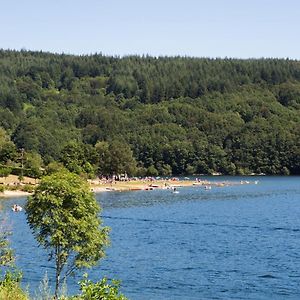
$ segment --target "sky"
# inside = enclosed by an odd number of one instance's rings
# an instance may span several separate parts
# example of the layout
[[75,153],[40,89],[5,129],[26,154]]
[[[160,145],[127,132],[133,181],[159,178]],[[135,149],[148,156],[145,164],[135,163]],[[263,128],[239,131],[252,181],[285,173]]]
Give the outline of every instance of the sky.
[[300,59],[300,0],[294,0],[157,0],[23,0],[0,0],[0,49],[16,49],[39,50],[58,53],[75,54],[84,54],[101,53],[107,55],[123,55],[182,56],[205,57],[259,58],[263,57]]

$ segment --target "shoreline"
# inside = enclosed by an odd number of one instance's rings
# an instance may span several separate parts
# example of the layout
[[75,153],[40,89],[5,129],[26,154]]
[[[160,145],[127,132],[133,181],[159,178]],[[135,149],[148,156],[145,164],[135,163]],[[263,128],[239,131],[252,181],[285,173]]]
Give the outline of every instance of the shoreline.
[[[114,181],[110,182],[106,181],[101,181],[89,180],[90,190],[96,194],[106,192],[117,192],[140,191],[147,191],[156,190],[171,189],[185,187],[201,187],[205,189],[210,189],[213,187],[223,187],[239,185],[248,184],[257,184],[259,180],[251,181],[221,181],[195,180],[170,180],[159,179],[157,180],[148,180],[150,181],[142,180]],[[22,197],[26,197],[32,194],[21,190],[5,190],[4,192],[0,192],[0,199],[4,199]]]
[[213,187],[222,187],[238,185],[249,184],[257,184],[259,181],[219,181],[197,180],[199,181],[191,180],[158,180],[148,181],[134,180],[132,181],[118,181],[109,183],[105,182],[101,182],[95,183],[90,182],[91,186],[91,191],[95,193],[110,192],[140,191],[146,191],[167,189],[171,189],[185,187],[202,187],[207,189],[211,189]]
[[27,192],[19,190],[13,190],[15,191],[8,190],[3,191],[5,192],[0,192],[0,199],[3,198],[3,199],[12,198],[23,197],[31,195],[32,193]]

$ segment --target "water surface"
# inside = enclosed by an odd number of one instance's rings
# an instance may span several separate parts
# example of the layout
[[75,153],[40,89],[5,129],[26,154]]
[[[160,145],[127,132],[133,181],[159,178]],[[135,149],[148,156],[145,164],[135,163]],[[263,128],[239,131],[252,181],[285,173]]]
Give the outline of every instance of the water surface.
[[[91,279],[98,279],[105,275],[122,281],[122,291],[131,299],[300,299],[300,177],[265,177],[251,178],[212,178],[216,180],[248,180],[252,182],[258,179],[260,184],[248,184],[205,190],[200,187],[181,188],[178,195],[168,190],[126,192],[110,192],[98,194],[97,198],[103,207],[102,216],[104,224],[111,227],[111,246],[107,251],[107,258],[100,265],[89,272]],[[25,213],[12,213],[9,208],[12,203],[24,204],[25,199],[12,199],[5,201],[6,210],[13,230],[12,245],[16,252],[18,265],[24,274],[24,285],[30,284],[30,291],[36,289],[45,272],[52,276],[54,271],[45,251],[37,246],[26,223]],[[76,293],[78,277],[68,281],[69,293]]]

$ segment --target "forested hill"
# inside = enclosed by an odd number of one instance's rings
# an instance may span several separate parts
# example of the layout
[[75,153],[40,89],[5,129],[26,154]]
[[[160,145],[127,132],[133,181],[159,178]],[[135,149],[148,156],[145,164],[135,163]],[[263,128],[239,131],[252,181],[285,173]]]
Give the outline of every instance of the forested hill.
[[25,169],[37,175],[40,166],[44,167],[53,161],[60,162],[73,171],[84,174],[109,174],[126,172],[133,175],[210,174],[216,172],[227,174],[246,174],[255,173],[278,174],[300,174],[300,61],[273,59],[210,59],[206,58],[131,56],[121,58],[100,55],[78,56],[37,52],[0,50],[0,169],[2,173],[20,167],[20,155],[25,155]]

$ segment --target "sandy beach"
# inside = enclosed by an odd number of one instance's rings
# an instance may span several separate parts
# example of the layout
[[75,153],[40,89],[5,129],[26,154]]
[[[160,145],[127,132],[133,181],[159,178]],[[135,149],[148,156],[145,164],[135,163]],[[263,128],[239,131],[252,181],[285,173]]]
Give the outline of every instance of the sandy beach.
[[184,187],[201,186],[204,188],[218,187],[222,187],[243,184],[242,182],[232,181],[224,181],[212,182],[205,180],[173,180],[171,179],[167,180],[162,179],[158,180],[154,180],[150,181],[142,180],[117,181],[111,182],[90,180],[89,182],[91,186],[91,190],[96,193],[106,192],[113,191],[139,191],[143,190],[146,191],[158,189],[170,189]]
[[[102,180],[98,179],[94,180],[88,180],[92,192],[97,193],[108,192],[117,191],[115,192],[134,191],[149,191],[157,189],[174,189],[174,188],[198,186],[208,189],[215,187],[223,187],[235,185],[246,184],[250,184],[255,182],[239,181],[222,181],[220,177],[220,181],[212,181],[197,179],[199,180],[191,180],[187,179],[183,180],[178,180],[177,178],[173,179],[131,179],[127,181],[118,181]],[[22,197],[30,195],[31,193],[16,189],[17,185],[19,184],[15,176],[10,176],[4,181],[2,177],[2,184],[8,188],[4,192],[0,192],[0,198],[5,198]],[[32,178],[26,178],[26,183],[29,184],[29,183],[33,185]]]
[[39,181],[29,177],[25,176],[22,180],[21,186],[17,175],[10,175],[6,177],[0,177],[0,185],[4,187],[4,192],[0,192],[0,198],[7,198],[22,197],[30,195],[30,193],[28,192],[22,191],[22,186],[27,185],[35,186],[38,182]]
[[5,192],[0,193],[0,198],[9,198],[24,197],[28,196],[32,193],[24,192],[26,191],[14,190],[15,191],[8,190],[3,191]]

